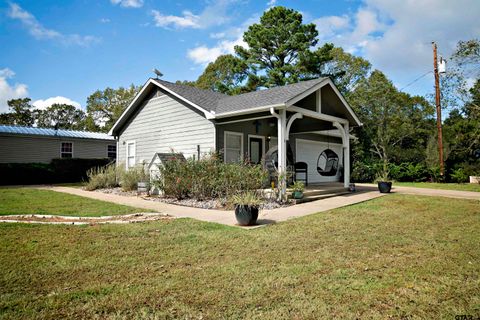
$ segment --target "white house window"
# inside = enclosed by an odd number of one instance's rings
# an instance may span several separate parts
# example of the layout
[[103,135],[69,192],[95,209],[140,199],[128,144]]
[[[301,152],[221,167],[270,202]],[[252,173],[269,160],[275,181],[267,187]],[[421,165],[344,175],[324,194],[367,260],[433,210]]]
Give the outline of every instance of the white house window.
[[61,155],[60,153],[61,158],[72,158],[73,156],[73,143],[71,142],[62,142],[61,145]]
[[126,163],[127,169],[135,166],[135,154],[136,150],[135,141],[131,141],[127,142],[127,146],[126,150],[127,152],[126,159]]
[[224,134],[224,159],[226,163],[231,163],[238,162],[242,161],[243,157],[243,134],[236,132],[227,132],[227,130]]
[[116,159],[116,145],[108,145],[107,148],[107,157],[111,159]]

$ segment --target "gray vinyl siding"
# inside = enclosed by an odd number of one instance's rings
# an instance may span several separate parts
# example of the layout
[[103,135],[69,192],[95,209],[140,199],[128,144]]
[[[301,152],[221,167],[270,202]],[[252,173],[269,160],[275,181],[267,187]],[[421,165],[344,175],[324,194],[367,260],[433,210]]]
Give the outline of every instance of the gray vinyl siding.
[[118,159],[117,163],[125,165],[126,159],[126,147],[128,141],[135,141],[135,163],[149,163],[152,159],[155,153],[167,153],[173,151],[183,154],[187,158],[197,154],[197,145],[200,145],[201,153],[204,154],[213,151],[215,146],[215,128],[212,122],[206,119],[203,114],[182,102],[179,101],[167,94],[157,95],[146,102],[125,126],[119,137],[118,152]]
[[60,158],[61,142],[73,142],[73,158],[107,158],[107,145],[115,145],[115,141],[96,140],[53,137],[31,136],[0,135],[0,163],[48,163],[53,159]]

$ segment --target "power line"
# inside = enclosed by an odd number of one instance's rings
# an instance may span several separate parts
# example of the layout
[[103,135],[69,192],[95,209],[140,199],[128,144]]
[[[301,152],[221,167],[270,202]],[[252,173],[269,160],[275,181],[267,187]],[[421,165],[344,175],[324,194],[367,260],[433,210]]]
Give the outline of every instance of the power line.
[[399,91],[403,91],[406,88],[418,81],[427,75],[433,72],[434,71],[428,71],[406,85],[400,89],[399,90]]

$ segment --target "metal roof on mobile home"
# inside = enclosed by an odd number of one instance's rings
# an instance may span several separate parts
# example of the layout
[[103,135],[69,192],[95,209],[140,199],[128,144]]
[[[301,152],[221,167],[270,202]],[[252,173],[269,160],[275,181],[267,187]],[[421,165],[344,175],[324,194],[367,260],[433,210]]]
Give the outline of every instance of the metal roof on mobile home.
[[18,126],[0,125],[0,134],[2,133],[16,135],[46,136],[57,137],[75,138],[84,139],[109,140],[114,140],[114,138],[104,133],[71,130],[47,128],[26,127]]

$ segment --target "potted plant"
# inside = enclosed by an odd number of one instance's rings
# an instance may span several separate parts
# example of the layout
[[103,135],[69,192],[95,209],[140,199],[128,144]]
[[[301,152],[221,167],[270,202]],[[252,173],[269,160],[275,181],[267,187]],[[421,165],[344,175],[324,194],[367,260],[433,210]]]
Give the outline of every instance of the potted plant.
[[256,224],[258,218],[259,208],[262,202],[262,200],[253,192],[246,192],[238,194],[232,197],[232,201],[235,207],[235,214],[237,221],[240,226],[248,226]]
[[292,197],[295,199],[302,199],[303,197],[303,192],[305,188],[305,186],[303,182],[301,181],[295,181],[293,185],[292,186]]
[[392,185],[392,181],[388,178],[388,172],[385,171],[379,175],[376,180],[380,193],[389,193],[391,190]]

